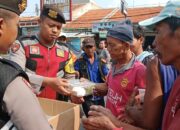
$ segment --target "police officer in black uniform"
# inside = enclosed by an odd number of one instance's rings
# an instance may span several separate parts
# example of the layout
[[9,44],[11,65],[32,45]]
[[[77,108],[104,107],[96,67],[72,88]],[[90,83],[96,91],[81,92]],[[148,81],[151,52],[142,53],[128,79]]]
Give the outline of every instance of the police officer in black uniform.
[[[42,111],[39,103],[36,97],[31,90],[31,87],[28,82],[28,77],[16,63],[0,58],[0,106],[1,104],[0,111],[0,118],[1,122],[7,122],[9,119],[13,123],[16,128],[20,130],[51,130],[51,128],[47,120]],[[23,12],[26,7],[27,1],[25,0],[1,0],[0,3],[0,52],[2,53],[7,52],[9,46],[13,43],[17,36],[17,34],[19,18],[20,13]]]

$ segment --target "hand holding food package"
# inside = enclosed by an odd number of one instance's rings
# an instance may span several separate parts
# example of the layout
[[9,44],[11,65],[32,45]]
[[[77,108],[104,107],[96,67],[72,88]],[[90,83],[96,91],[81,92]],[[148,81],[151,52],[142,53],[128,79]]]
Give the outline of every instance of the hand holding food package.
[[72,93],[72,95],[79,97],[87,96],[93,94],[93,90],[95,87],[95,83],[90,81],[86,79],[70,79],[69,81],[68,79],[69,85],[69,87]]

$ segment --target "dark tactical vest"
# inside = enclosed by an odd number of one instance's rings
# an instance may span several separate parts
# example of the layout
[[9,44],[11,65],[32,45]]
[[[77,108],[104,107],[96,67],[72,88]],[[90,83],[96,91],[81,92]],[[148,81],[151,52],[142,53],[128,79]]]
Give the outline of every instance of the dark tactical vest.
[[11,61],[4,59],[0,59],[0,120],[6,122],[10,119],[10,118],[7,113],[8,112],[4,111],[3,106],[3,97],[7,87],[11,82],[12,81],[18,76],[20,76],[24,77],[27,81],[29,80],[27,75],[26,74],[21,68],[19,65],[12,61]]

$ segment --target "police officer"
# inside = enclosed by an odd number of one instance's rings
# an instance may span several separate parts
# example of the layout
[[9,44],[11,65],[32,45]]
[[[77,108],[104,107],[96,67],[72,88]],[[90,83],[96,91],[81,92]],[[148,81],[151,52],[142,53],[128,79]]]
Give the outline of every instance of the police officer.
[[[16,63],[0,58],[0,106],[1,104],[0,111],[0,117],[1,121],[5,122],[10,119],[19,130],[51,130],[50,125],[49,125],[47,120],[43,113],[36,97],[32,92],[30,88],[32,88],[31,87],[27,81],[28,77]],[[2,53],[7,52],[7,51],[9,47],[14,41],[17,35],[17,30],[19,19],[19,15],[26,7],[27,0],[1,0],[0,5],[0,52]]]
[[[56,92],[59,92],[64,95],[70,95],[70,92],[64,88],[68,86],[67,80],[61,77],[69,78],[74,77],[73,61],[71,60],[71,56],[68,48],[65,44],[61,43],[56,40],[60,33],[62,26],[66,22],[64,16],[58,7],[53,5],[45,5],[41,13],[39,22],[40,28],[39,34],[35,36],[25,37],[21,37],[15,42],[11,48],[10,53],[10,59],[18,63],[28,74],[31,83],[34,88],[36,93],[41,97],[53,99],[57,98]],[[65,99],[61,96],[61,100],[67,100],[67,98]]]

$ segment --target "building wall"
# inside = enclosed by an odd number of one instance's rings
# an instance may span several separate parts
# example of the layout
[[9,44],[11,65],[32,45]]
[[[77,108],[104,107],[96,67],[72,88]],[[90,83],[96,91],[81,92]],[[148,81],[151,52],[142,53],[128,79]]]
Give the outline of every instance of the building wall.
[[81,7],[74,10],[73,9],[72,16],[72,20],[74,20],[81,16],[82,15],[90,10],[95,9],[99,9],[101,8],[97,5],[91,2],[90,2],[86,4],[85,4]]
[[84,4],[90,2],[90,0],[72,0],[72,3],[75,4]]

